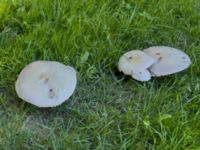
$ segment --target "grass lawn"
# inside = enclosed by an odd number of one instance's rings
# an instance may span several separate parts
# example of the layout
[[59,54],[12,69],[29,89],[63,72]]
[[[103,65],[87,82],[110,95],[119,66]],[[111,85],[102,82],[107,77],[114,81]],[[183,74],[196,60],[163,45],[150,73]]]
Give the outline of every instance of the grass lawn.
[[[0,0],[0,150],[36,150],[40,149],[57,150],[85,150],[89,149],[108,150],[145,150],[149,149],[160,150],[200,150],[200,45],[200,0],[115,0]],[[55,60],[72,66],[77,69],[78,85],[74,94],[70,99],[59,107],[43,109],[38,108],[25,102],[18,98],[14,89],[14,85],[20,71],[27,64],[36,60]],[[180,73],[166,77],[154,78],[150,81],[143,83],[124,76],[117,71],[117,63],[120,56],[127,51],[133,49],[142,49],[156,45],[164,45],[181,49],[191,57],[192,63],[190,68]]]

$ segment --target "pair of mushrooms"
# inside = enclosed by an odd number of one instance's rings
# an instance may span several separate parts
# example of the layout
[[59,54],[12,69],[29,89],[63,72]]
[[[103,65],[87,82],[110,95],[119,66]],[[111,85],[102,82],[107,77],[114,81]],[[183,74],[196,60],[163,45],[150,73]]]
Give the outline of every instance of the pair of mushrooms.
[[118,64],[118,69],[126,75],[130,75],[133,78],[139,81],[148,81],[151,79],[151,75],[156,77],[168,75],[176,73],[181,71],[184,70],[190,66],[191,62],[191,61],[187,54],[177,49],[165,46],[154,46],[156,47],[152,47],[142,50],[144,51],[137,50],[133,50],[128,52],[121,56],[121,57]]
[[[35,61],[26,66],[20,73],[15,85],[16,92],[19,97],[27,102],[40,107],[52,107],[57,106],[61,104],[69,98],[73,93],[76,87],[77,82],[76,73],[75,69],[55,61]],[[144,50],[143,52],[138,50],[132,51],[126,53],[120,58],[118,67],[120,71],[127,75],[131,75],[135,79],[141,81],[146,81],[150,80],[151,76],[160,76],[174,73],[182,70],[188,67],[191,63],[189,57],[184,53],[176,49],[167,47],[152,47]]]

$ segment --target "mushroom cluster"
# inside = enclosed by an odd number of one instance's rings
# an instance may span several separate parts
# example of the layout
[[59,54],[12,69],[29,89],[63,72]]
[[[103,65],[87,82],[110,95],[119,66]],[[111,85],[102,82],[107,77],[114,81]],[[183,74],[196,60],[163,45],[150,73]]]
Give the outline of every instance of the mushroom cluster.
[[118,67],[119,71],[124,73],[125,75],[129,75],[133,78],[139,81],[149,81],[151,78],[151,76],[157,76],[157,77],[161,76],[170,75],[181,71],[184,70],[190,66],[191,62],[191,61],[188,55],[181,51],[177,49],[165,46],[155,46],[142,50],[144,51],[137,50],[133,50],[128,52],[121,56],[119,60]]
[[39,107],[52,107],[60,105],[72,95],[75,89],[77,81],[76,77],[76,73],[75,69],[69,66],[66,66],[58,62],[52,61],[36,61],[31,63],[24,68],[19,75],[15,85],[15,88],[18,96],[27,102],[30,103]]
[[[77,80],[76,77],[76,72],[74,68],[65,65],[55,61],[35,61],[26,66],[20,73],[16,82],[15,87],[16,92],[19,97],[27,102],[40,107],[52,107],[57,106],[61,104],[69,98],[73,93],[76,87]],[[142,50],[144,51],[137,50],[133,50],[128,52],[121,56],[119,60],[118,67],[119,71],[131,76],[135,79],[139,81],[149,81],[152,76],[160,76],[169,75],[174,73],[179,72],[189,67],[191,63],[191,61],[187,54],[177,49],[169,47],[163,46],[156,46]]]

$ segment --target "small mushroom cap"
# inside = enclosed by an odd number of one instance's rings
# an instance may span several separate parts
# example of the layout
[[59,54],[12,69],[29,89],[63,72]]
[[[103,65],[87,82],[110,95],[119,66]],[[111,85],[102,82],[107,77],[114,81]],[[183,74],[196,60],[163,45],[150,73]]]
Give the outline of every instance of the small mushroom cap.
[[147,70],[138,70],[134,71],[133,69],[132,74],[131,76],[133,76],[131,77],[139,81],[149,81],[151,79],[151,75],[149,71]]
[[151,79],[150,73],[146,73],[148,72],[147,68],[151,66],[154,62],[154,59],[149,56],[143,52],[139,50],[133,50],[131,51],[130,51],[121,56],[119,60],[118,67],[119,71],[120,71],[127,75],[131,75],[134,79],[141,81],[147,81]]
[[146,49],[143,51],[151,57],[154,58],[155,62],[149,69],[153,77],[154,76],[161,76],[168,75],[179,72],[189,67],[191,63],[191,61],[187,54],[177,49],[165,46],[154,46],[156,47],[151,47],[147,49]]
[[26,66],[21,72],[16,82],[15,87],[17,93],[19,97],[28,102],[39,107],[53,107],[59,105],[69,98],[73,93],[75,89],[77,81],[76,76],[76,70],[69,66],[66,66],[58,62],[52,61],[35,61]]

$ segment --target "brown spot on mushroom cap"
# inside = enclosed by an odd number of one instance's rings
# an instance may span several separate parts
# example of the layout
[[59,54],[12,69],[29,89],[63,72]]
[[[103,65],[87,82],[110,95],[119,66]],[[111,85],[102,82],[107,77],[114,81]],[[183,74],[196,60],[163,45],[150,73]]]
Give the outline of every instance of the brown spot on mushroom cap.
[[161,61],[162,59],[162,57],[160,57],[159,56],[158,61]]
[[45,78],[44,81],[45,85],[47,83],[49,79],[47,78]]
[[47,73],[41,73],[39,76],[39,78],[41,81],[42,79],[45,85],[49,80],[49,78],[47,74]]
[[50,88],[48,93],[48,97],[51,99],[53,99],[55,97],[55,93],[52,88]]
[[186,59],[185,55],[184,57],[183,55],[182,59]]

